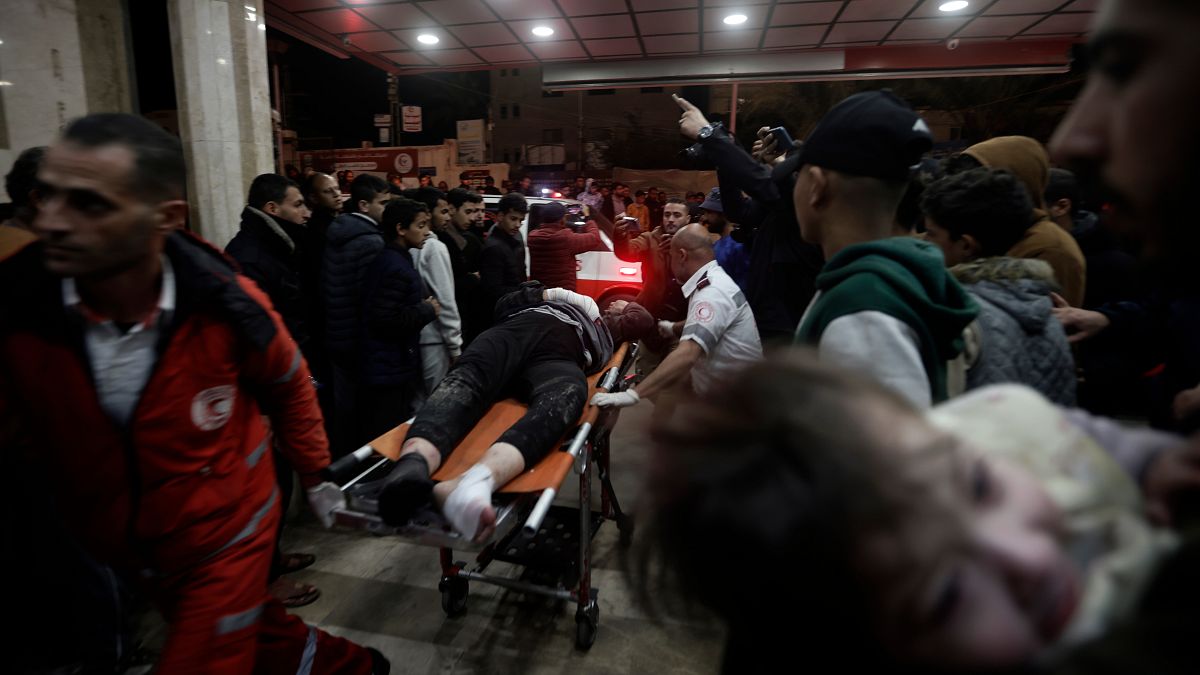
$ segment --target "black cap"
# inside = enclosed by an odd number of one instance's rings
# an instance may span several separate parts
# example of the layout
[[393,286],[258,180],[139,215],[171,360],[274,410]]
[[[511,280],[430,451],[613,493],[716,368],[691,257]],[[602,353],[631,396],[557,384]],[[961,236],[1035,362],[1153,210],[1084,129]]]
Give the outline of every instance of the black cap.
[[566,213],[566,208],[561,204],[555,202],[551,202],[542,206],[541,210],[540,219],[540,223],[554,223],[562,221],[565,217]]
[[862,92],[849,97],[836,105],[824,116],[804,143],[799,153],[798,164],[810,164],[852,175],[899,181],[908,180],[912,169],[932,147],[932,137],[927,125],[908,103],[888,90]]

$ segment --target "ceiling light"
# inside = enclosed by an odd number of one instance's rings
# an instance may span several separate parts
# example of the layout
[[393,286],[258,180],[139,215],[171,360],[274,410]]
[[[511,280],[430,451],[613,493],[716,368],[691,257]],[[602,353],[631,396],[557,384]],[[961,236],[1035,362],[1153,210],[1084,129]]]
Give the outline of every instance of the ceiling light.
[[418,41],[423,44],[430,45],[437,44],[440,40],[436,35],[430,34],[421,34],[416,37]]
[[532,34],[538,37],[548,37],[554,35],[554,29],[548,26],[537,26],[531,29]]
[[724,17],[723,22],[727,25],[739,25],[745,23],[748,18],[745,14],[732,14]]
[[5,80],[0,80],[0,87],[13,86],[13,82]]
[[965,0],[952,0],[948,2],[945,2],[939,6],[939,10],[943,12],[955,12],[966,8],[970,4]]

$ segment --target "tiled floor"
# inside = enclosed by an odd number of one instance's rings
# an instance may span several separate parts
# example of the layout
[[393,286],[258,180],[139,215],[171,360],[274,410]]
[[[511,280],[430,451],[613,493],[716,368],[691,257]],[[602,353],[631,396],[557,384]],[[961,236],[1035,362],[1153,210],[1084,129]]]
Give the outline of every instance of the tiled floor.
[[[472,582],[465,615],[446,619],[440,606],[438,555],[436,549],[414,546],[391,539],[340,530],[324,531],[310,517],[302,517],[288,527],[284,550],[317,554],[316,564],[292,577],[319,586],[323,597],[295,613],[331,632],[378,649],[391,659],[396,673],[654,673],[658,675],[717,672],[724,635],[717,626],[703,619],[654,621],[632,601],[631,585],[621,569],[621,553],[615,525],[606,522],[594,541],[593,583],[599,589],[600,627],[595,644],[588,653],[574,649],[574,606]],[[639,468],[647,461],[643,427],[654,408],[647,403],[625,411],[613,435],[613,477],[617,493],[628,510],[636,511]],[[518,568],[495,562],[487,571],[517,577]],[[564,490],[559,503],[570,503],[577,499],[577,489]]]

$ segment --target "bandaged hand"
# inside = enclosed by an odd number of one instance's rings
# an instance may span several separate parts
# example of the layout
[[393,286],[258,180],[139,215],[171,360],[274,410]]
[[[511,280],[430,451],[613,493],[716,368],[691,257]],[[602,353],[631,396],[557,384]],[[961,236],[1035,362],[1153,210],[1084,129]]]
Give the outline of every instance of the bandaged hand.
[[593,321],[600,318],[600,312],[598,306],[594,300],[590,297],[561,288],[547,288],[544,293],[545,299],[549,301],[564,302],[575,306],[584,312]]
[[325,528],[330,528],[334,523],[334,510],[338,508],[346,508],[345,496],[336,484],[326,481],[305,490],[310,507]]
[[603,408],[620,408],[629,407],[637,404],[641,399],[634,389],[629,389],[623,392],[607,393],[596,393],[589,402],[593,405]]
[[672,339],[677,337],[675,333],[674,322],[662,320],[657,322],[658,331],[661,336],[667,339]]

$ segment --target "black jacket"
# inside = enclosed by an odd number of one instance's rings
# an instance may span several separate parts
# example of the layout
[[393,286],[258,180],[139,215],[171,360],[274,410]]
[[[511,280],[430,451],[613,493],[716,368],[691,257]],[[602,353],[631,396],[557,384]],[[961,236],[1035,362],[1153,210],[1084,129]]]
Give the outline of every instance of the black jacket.
[[421,329],[435,318],[435,311],[431,305],[423,301],[428,295],[407,249],[392,242],[387,245],[370,266],[365,279],[362,300],[363,334],[362,363],[362,382],[367,385],[394,386],[420,380],[422,371],[419,350],[419,338]]
[[312,309],[304,289],[302,270],[304,252],[303,245],[306,232],[303,226],[283,221],[247,205],[242,211],[240,231],[226,246],[225,252],[238,263],[243,274],[253,280],[267,295],[305,357],[311,360],[313,356],[309,331],[312,324]]
[[491,307],[484,307],[480,278],[478,274],[483,242],[473,231],[458,231],[463,244],[461,248],[457,239],[444,230],[437,233],[438,237],[447,247],[454,276],[456,302],[462,323],[464,346],[490,324]]
[[480,260],[480,278],[482,289],[483,301],[489,313],[494,309],[498,300],[505,295],[517,290],[519,286],[527,280],[525,268],[525,250],[520,234],[510,235],[499,227],[495,227],[485,242]]
[[370,218],[362,214],[344,214],[333,221],[327,230],[326,247],[322,267],[322,289],[326,319],[327,348],[333,361],[350,366],[356,362],[360,332],[360,313],[365,277],[374,259],[384,249],[384,240],[381,232]]
[[[745,291],[760,332],[764,338],[774,337],[790,339],[815,291],[815,280],[824,263],[821,248],[803,241],[795,216],[792,193],[794,167],[787,160],[773,169],[755,160],[723,130],[719,130],[703,142],[706,155],[716,166],[726,218],[739,225],[732,236],[750,248],[750,265]],[[749,198],[742,198],[743,191]]]

